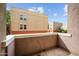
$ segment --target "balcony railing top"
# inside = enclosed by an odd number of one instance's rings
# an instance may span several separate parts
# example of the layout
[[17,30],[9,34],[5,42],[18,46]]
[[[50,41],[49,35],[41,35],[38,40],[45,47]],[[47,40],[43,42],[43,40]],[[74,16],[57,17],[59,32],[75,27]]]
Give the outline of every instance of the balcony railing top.
[[2,41],[5,42],[6,42],[6,46],[7,46],[13,41],[17,38],[23,38],[36,37],[46,36],[55,35],[66,36],[71,37],[71,34],[65,33],[58,33],[48,32],[46,33],[39,33],[27,34],[20,34],[10,35],[6,36],[6,40]]

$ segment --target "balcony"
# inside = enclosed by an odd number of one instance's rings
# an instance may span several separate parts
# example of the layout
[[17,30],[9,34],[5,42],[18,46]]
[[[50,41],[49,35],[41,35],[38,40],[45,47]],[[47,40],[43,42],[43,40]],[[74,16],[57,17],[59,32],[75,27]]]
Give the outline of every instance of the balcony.
[[48,32],[46,33],[42,33],[28,34],[20,34],[16,35],[18,34],[14,35],[9,35],[7,36],[5,41],[2,42],[5,43],[6,43],[6,51],[5,51],[7,56],[67,56],[71,54],[68,49],[66,45],[67,43],[67,41],[70,37],[71,39],[71,34],[60,33],[56,33]]

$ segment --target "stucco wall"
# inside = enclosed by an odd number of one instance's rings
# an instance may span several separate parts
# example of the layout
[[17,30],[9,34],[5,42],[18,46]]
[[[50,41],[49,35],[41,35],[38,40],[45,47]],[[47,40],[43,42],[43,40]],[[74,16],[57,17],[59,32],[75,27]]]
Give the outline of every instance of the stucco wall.
[[[6,19],[5,15],[6,9],[6,5],[2,3],[0,3],[0,55],[5,55],[3,54],[5,50],[5,48],[3,49],[1,49],[1,42],[6,39],[6,22],[5,17]],[[5,45],[4,44],[4,46],[5,46]]]
[[6,45],[7,49],[6,52],[7,50],[7,55],[10,56],[16,56],[14,55],[18,56],[16,55],[20,56],[24,55],[22,56],[27,55],[31,55],[35,53],[38,54],[36,53],[44,51],[48,49],[53,49],[54,47],[58,47],[63,48],[67,51],[71,53],[70,49],[72,48],[71,44],[71,40],[70,39],[72,38],[71,34],[63,33],[54,33],[50,32],[52,33],[43,33],[29,34],[20,34],[16,35],[18,34],[14,35],[11,35],[7,36],[7,44]]
[[71,42],[72,37],[71,36],[67,36],[62,34],[63,35],[58,35],[58,46],[65,49],[71,53],[70,51],[71,47],[72,49]]
[[[31,31],[29,30],[34,31],[32,30],[36,31],[35,30],[37,31],[42,30],[48,30],[48,17],[45,15],[37,13],[34,13],[30,11],[18,8],[11,8],[10,12],[11,16],[11,31],[28,31],[28,30]],[[27,25],[27,29],[24,30],[24,29],[21,30],[20,28],[20,24],[26,24]],[[27,20],[20,20],[20,15],[25,15],[27,18]]]
[[79,51],[78,53],[79,49],[79,3],[75,4],[76,3],[72,4],[69,4],[68,9],[68,33],[71,33],[72,34],[72,38],[67,40],[70,40],[68,41],[69,45],[67,46],[70,46],[69,50],[70,50],[72,54],[79,55]]
[[6,50],[7,56],[15,56],[15,41],[12,41],[7,47],[6,49],[7,51]]
[[53,22],[53,30],[59,30],[59,27],[60,29],[63,24],[58,22]]
[[23,38],[19,38],[15,40],[15,51],[16,53],[14,54],[19,55],[32,55],[30,54],[36,53],[40,51],[42,51],[46,49],[52,48],[56,46],[57,39],[57,35],[52,35],[48,36],[50,35],[46,36],[37,37]]
[[63,24],[58,22],[49,22],[49,30],[52,30],[54,33],[54,31],[58,31],[59,29],[59,27],[60,29]]

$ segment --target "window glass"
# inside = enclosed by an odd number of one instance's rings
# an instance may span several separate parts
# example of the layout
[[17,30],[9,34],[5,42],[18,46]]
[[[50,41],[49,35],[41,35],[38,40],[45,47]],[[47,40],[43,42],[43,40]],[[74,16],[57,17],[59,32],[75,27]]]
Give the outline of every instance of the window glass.
[[24,29],[27,29],[26,26],[27,25],[24,25]]
[[27,17],[24,15],[20,15],[20,20],[27,20]]
[[24,20],[27,20],[27,16],[25,15],[23,16]]
[[20,15],[20,20],[23,20],[23,15]]
[[26,18],[23,19],[26,20]]
[[23,29],[23,25],[21,23],[20,25],[20,29]]
[[21,18],[20,16],[20,20],[23,20],[22,16]]

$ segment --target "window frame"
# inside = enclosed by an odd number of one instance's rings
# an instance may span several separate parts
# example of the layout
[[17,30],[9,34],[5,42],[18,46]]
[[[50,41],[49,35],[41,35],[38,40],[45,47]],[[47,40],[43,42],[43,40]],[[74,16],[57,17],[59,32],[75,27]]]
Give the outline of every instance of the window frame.
[[25,15],[20,15],[20,20],[27,20],[27,16]]
[[24,29],[23,28],[23,24],[20,24],[20,30]]

